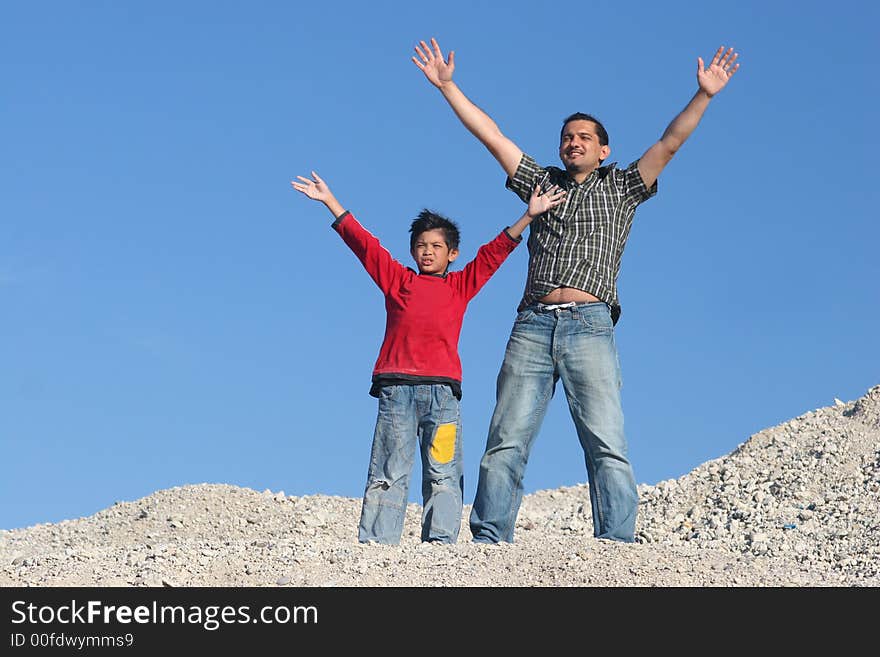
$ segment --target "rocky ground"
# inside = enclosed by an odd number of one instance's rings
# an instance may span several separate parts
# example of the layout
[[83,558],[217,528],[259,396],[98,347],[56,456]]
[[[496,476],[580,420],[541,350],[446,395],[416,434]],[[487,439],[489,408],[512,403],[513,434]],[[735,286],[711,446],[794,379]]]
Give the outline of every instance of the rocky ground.
[[202,484],[162,490],[133,502],[121,502],[90,517],[0,532],[0,586],[134,586],[469,587],[646,586],[753,587],[757,586],[872,587],[880,585],[880,386],[874,386],[860,399],[818,409],[753,435],[730,454],[705,463],[680,478],[639,487],[640,505],[636,544],[623,544],[594,539],[587,485],[541,491],[524,497],[514,543],[493,546],[470,544],[464,509],[461,539],[457,545],[432,545],[419,542],[419,505],[408,508],[404,538],[399,546],[360,545],[355,538],[361,500],[319,495],[296,497],[220,484]]

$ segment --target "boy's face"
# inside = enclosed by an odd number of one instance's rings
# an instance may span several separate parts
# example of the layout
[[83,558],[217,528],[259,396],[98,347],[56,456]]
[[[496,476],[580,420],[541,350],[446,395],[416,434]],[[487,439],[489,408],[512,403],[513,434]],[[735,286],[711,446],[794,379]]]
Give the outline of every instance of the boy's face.
[[450,262],[454,261],[458,255],[458,249],[449,249],[446,242],[444,230],[439,229],[432,229],[418,235],[412,250],[412,255],[421,274],[441,274],[445,272]]

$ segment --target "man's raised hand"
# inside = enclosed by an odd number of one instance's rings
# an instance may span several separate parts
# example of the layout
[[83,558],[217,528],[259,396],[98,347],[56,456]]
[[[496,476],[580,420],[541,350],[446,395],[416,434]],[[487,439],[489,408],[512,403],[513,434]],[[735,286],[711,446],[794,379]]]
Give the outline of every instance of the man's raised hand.
[[699,86],[710,98],[723,88],[740,66],[736,61],[739,55],[735,53],[732,47],[725,52],[722,45],[716,52],[709,66],[705,67],[702,58],[698,57],[697,77]]
[[425,41],[421,41],[415,48],[416,55],[411,59],[432,84],[439,88],[445,82],[451,81],[454,69],[454,51],[449,51],[448,62],[444,57],[438,43],[435,38],[431,38],[431,48],[427,45]]

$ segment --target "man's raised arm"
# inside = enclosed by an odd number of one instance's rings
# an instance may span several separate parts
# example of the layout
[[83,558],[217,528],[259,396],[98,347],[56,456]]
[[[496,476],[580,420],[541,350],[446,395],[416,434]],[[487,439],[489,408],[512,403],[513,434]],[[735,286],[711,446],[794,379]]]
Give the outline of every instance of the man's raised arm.
[[454,68],[454,51],[450,51],[447,62],[435,38],[431,38],[431,48],[423,41],[415,47],[416,55],[411,59],[434,86],[438,88],[464,126],[479,139],[495,158],[509,177],[513,177],[522,156],[522,151],[502,133],[494,121],[484,112],[468,99],[452,80]]
[[739,55],[730,48],[725,53],[722,45],[716,52],[708,68],[704,68],[703,58],[698,57],[697,77],[699,88],[687,105],[669,124],[659,141],[649,148],[639,161],[639,171],[646,186],[650,188],[658,178],[661,172],[699,123],[712,97],[723,88],[739,67],[735,62]]

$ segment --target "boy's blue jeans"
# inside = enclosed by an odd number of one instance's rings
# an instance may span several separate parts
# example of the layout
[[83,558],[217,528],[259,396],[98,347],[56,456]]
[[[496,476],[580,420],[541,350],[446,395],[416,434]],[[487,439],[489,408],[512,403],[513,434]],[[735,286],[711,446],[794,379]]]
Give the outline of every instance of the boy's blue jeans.
[[586,462],[595,537],[633,543],[638,503],[638,495],[632,467],[628,460],[620,395],[621,375],[610,313],[606,304],[598,302],[547,311],[537,304],[518,313],[507,345],[503,363],[497,380],[496,405],[491,422],[485,451],[480,464],[478,485],[470,517],[470,526],[474,542],[513,542],[514,526],[522,498],[525,466],[557,382],[561,379]]
[[446,384],[384,386],[380,391],[378,415],[374,435],[370,463],[358,531],[359,542],[374,541],[385,544],[398,544],[401,537],[408,497],[409,479],[413,468],[416,438],[420,446],[422,466],[422,493],[423,505],[421,541],[456,543],[462,520],[463,477],[460,410],[459,401]]

